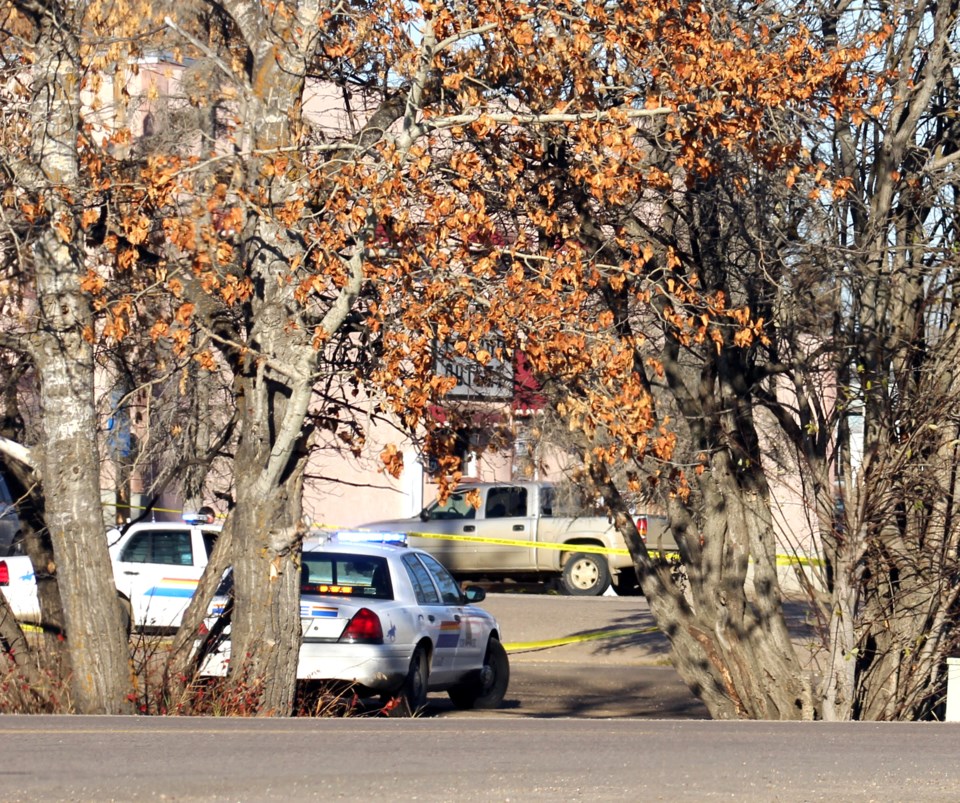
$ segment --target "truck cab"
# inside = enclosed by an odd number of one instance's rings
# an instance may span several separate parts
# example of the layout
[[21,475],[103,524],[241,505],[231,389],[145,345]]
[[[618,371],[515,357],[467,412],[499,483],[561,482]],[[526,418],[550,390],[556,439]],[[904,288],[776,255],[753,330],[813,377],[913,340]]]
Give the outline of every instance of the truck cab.
[[146,523],[135,524],[122,534],[116,529],[108,533],[115,583],[121,598],[127,602],[133,625],[141,628],[166,630],[177,628],[207,564],[209,555],[220,530],[218,526],[191,522]]
[[[481,483],[461,484],[442,503],[437,501],[427,506],[418,517],[370,523],[362,526],[363,530],[406,534],[409,544],[430,552],[460,577],[559,579],[564,592],[577,595],[601,595],[615,579],[632,580],[632,590],[637,585],[631,557],[621,536],[602,511],[587,509],[562,495],[560,486],[542,482]],[[651,519],[656,520],[660,533],[664,532],[665,519],[642,514],[635,519],[642,538],[646,536]]]
[[[434,502],[422,511],[416,532],[443,534],[454,536],[469,536],[470,540],[448,540],[411,536],[410,545],[431,551],[452,571],[459,573],[507,570],[517,572],[537,569],[536,548],[538,519],[544,512],[541,506],[541,487],[533,483],[511,483],[507,484],[478,484],[474,486],[462,486],[454,490],[443,504]],[[479,502],[475,507],[470,500]]]

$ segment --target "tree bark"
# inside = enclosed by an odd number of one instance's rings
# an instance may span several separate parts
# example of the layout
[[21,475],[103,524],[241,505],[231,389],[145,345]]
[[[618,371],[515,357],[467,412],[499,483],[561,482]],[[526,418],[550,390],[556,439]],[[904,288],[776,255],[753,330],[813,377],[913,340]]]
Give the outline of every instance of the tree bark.
[[52,544],[63,604],[75,707],[80,713],[128,713],[133,711],[129,647],[116,595],[101,509],[99,458],[96,439],[98,424],[94,390],[95,361],[91,342],[93,315],[79,282],[84,271],[82,247],[71,240],[78,228],[67,197],[79,183],[77,148],[81,109],[78,45],[66,29],[49,20],[34,75],[32,113],[35,166],[39,173],[36,191],[46,193],[48,224],[32,247],[40,321],[30,346],[40,383],[40,403],[43,425],[39,460],[44,484],[45,516]]

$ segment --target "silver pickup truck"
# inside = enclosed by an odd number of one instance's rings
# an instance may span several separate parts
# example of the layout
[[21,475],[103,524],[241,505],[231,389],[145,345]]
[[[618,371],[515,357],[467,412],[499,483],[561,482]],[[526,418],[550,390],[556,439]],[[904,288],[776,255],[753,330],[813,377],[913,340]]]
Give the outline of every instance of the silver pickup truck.
[[[619,592],[633,592],[637,582],[625,541],[606,516],[573,513],[565,509],[557,485],[540,482],[513,482],[509,483],[475,483],[459,486],[442,505],[434,501],[416,518],[374,522],[362,526],[360,530],[407,534],[409,545],[431,552],[459,578],[475,577],[549,580],[558,578],[565,594],[588,596],[603,594],[615,580]],[[669,536],[664,516],[636,515],[637,526],[651,550],[675,551],[676,545]]]

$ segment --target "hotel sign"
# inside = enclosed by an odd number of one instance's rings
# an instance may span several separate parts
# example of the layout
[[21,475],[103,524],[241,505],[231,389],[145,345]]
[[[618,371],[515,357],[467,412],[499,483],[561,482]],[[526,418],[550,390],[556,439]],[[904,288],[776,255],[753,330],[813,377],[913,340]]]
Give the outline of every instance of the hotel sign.
[[[457,384],[447,396],[454,399],[493,401],[497,400],[511,401],[514,394],[514,373],[512,364],[493,357],[484,365],[438,346],[436,350],[436,371],[439,376],[451,376],[457,378]],[[502,344],[492,340],[481,346],[494,355],[498,348],[502,348]]]

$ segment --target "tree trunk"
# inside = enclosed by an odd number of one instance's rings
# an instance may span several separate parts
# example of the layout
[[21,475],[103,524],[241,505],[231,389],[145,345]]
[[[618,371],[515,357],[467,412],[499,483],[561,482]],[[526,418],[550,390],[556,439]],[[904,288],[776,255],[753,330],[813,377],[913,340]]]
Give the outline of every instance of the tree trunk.
[[[706,502],[702,531],[692,525],[692,519],[685,505],[672,505],[671,522],[687,571],[686,579],[678,584],[669,565],[651,559],[623,502],[612,504],[615,520],[630,549],[643,591],[660,630],[669,637],[677,671],[716,719],[762,719],[793,720],[813,716],[810,691],[803,682],[801,668],[786,627],[776,573],[773,532],[766,496],[746,488],[731,472],[725,455],[714,457],[714,470],[700,478]],[[607,501],[621,498],[611,482],[598,483]],[[748,584],[749,555],[755,554],[753,582]],[[686,544],[702,539],[705,548],[702,553]],[[690,583],[685,593],[683,582]]]
[[95,360],[91,343],[93,316],[79,281],[85,272],[83,248],[70,240],[77,228],[67,196],[80,183],[76,147],[80,122],[80,83],[77,42],[50,20],[46,47],[35,67],[32,112],[35,161],[45,183],[36,190],[46,192],[50,222],[32,248],[40,322],[31,346],[39,381],[43,427],[39,460],[45,495],[45,516],[51,539],[63,604],[75,707],[80,713],[128,713],[133,711],[129,646],[117,600],[101,507],[99,459],[96,437],[98,426],[94,389]]
[[[265,435],[277,429],[274,419],[257,417],[259,412],[278,407],[272,405],[252,405],[241,412],[242,432],[236,459],[237,506],[233,513],[235,530],[238,535],[233,564],[235,597],[231,634],[231,684],[236,694],[254,693],[257,715],[286,716],[292,712],[296,683],[296,670],[301,642],[300,591],[301,500],[303,474],[306,462],[305,452],[295,455],[284,468],[281,477],[271,480],[268,469],[273,441]],[[255,381],[247,384],[250,394],[258,394]]]
[[[685,628],[681,628],[673,642],[688,641],[683,651],[694,655],[699,647],[709,667],[713,682],[704,688],[703,700],[716,718],[799,719],[812,707],[802,681],[802,672],[786,626],[782,608],[782,595],[776,571],[775,539],[765,478],[758,466],[747,468],[735,464],[728,452],[714,455],[710,468],[700,477],[706,502],[702,530],[704,547],[697,571],[698,582],[692,584],[693,606]],[[698,661],[686,660],[682,671],[695,675]],[[751,560],[754,568],[752,580],[747,579]]]
[[861,551],[849,548],[838,551],[834,557],[835,572],[831,600],[831,612],[828,624],[828,647],[827,662],[819,691],[822,718],[827,721],[846,721],[852,719],[856,693],[856,638],[855,629],[857,620],[860,585],[858,575],[859,560],[855,553]]

